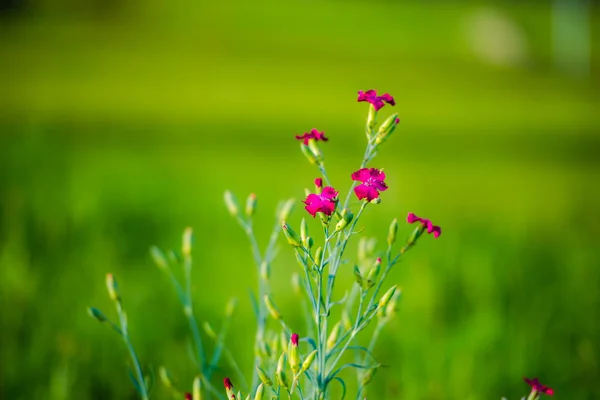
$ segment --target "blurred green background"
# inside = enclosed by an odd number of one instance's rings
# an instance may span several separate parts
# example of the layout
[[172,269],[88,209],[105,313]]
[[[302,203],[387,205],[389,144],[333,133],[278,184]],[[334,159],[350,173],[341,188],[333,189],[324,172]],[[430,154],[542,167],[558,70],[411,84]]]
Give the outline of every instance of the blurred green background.
[[[234,294],[241,301],[228,344],[250,376],[254,322],[246,292],[256,279],[248,243],[222,204],[222,192],[229,187],[242,198],[254,191],[260,200],[257,227],[264,245],[279,198],[300,198],[317,174],[301,155],[293,136],[315,127],[327,132],[326,163],[336,187],[345,193],[363,152],[366,104],[356,103],[356,90],[373,88],[394,94],[402,123],[372,166],[385,167],[390,188],[365,215],[366,234],[385,238],[389,221],[410,211],[429,218],[444,228],[440,239],[425,238],[390,275],[404,289],[397,318],[389,327],[375,353],[387,367],[375,376],[369,398],[438,399],[515,399],[528,392],[522,376],[536,376],[555,389],[557,399],[600,399],[600,248],[600,183],[599,6],[591,1],[494,2],[360,1],[163,2],[156,0],[1,0],[0,19],[0,397],[7,399],[135,399],[126,371],[127,353],[114,334],[87,316],[86,307],[93,304],[113,316],[103,277],[112,271],[120,282],[135,344],[145,365],[168,365],[188,390],[195,371],[185,349],[190,334],[171,287],[149,258],[149,245],[178,249],[183,228],[195,228],[195,290],[199,317],[217,326],[226,300]],[[284,240],[273,269],[274,295],[285,315],[299,315],[288,290],[291,272],[299,270]],[[305,213],[298,204],[291,222],[297,225]],[[154,398],[168,398],[159,384]],[[408,235],[411,227],[401,225],[401,235]],[[350,269],[343,272],[350,287]]]

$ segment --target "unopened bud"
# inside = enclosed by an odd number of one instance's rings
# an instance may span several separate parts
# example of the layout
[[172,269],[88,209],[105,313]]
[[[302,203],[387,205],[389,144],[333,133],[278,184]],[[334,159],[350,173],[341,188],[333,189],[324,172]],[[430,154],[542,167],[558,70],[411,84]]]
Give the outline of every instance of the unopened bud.
[[107,274],[106,277],[106,284],[109,296],[111,300],[116,301],[120,301],[120,297],[118,292],[118,288],[116,280],[113,275],[114,274]]
[[88,310],[88,314],[92,317],[94,318],[101,323],[107,321],[107,319],[106,317],[100,310],[93,307],[89,307]]
[[368,275],[367,279],[372,281],[373,280],[377,277],[380,271],[382,261],[380,257],[378,257],[375,262],[373,266],[371,268]]
[[301,142],[300,147],[302,152],[310,163],[314,165],[317,161],[316,157],[312,154],[311,150],[307,146],[302,143]]
[[378,197],[370,201],[371,204],[379,204],[381,203],[381,199],[382,198]]
[[226,305],[225,312],[225,318],[231,318],[234,312],[237,305],[237,298],[233,298],[230,298]]
[[298,343],[299,337],[297,333],[292,333],[290,340],[290,344],[288,347],[288,359],[290,367],[294,375],[298,374],[300,367],[300,362],[298,352]]
[[313,239],[309,236],[309,237],[304,238],[302,242],[304,247],[309,250],[311,249],[314,243]]
[[369,110],[367,120],[367,124],[368,132],[372,132],[377,122],[377,112],[374,107],[373,105],[369,106]]
[[301,239],[295,231],[286,223],[284,223],[282,227],[284,234],[286,237],[289,244],[295,247],[300,247],[302,246]]
[[334,326],[328,338],[326,343],[328,351],[334,348],[334,347],[337,343],[341,328],[341,321],[338,321]]
[[270,387],[273,387],[273,383],[271,379],[268,375],[263,369],[258,366],[256,368],[260,379],[264,384]]
[[340,231],[350,224],[349,223],[353,220],[354,214],[348,209],[344,209],[341,213],[341,219],[336,225],[336,231]]
[[278,361],[276,372],[276,377],[279,385],[284,387],[287,389],[289,385],[288,384],[287,376],[286,376],[284,368],[285,368],[285,353],[282,353]]
[[302,218],[300,226],[300,235],[303,242],[309,235],[308,226],[308,224],[305,218]]
[[427,227],[423,224],[419,223],[408,239],[406,244],[408,248],[416,244],[416,242],[421,235],[422,235],[426,228]]
[[392,297],[387,306],[385,310],[385,315],[388,316],[392,316],[396,314],[398,301],[401,295],[401,290],[398,288]]
[[186,394],[185,392],[184,399],[185,400],[193,400],[192,394],[188,392]]
[[212,339],[215,340],[217,339],[217,335],[208,321],[204,321],[202,325],[203,329],[207,335],[208,336]]
[[361,385],[364,386],[368,385],[371,381],[378,368],[371,368],[365,373],[361,381]]
[[193,384],[193,400],[202,400],[201,387],[201,377],[197,375],[194,379]]
[[163,366],[160,366],[159,371],[159,376],[163,384],[168,388],[172,388],[173,386],[173,380],[171,375],[167,369]]
[[292,198],[284,202],[279,211],[278,219],[279,219],[280,224],[283,224],[289,217],[294,208],[295,200]]
[[396,291],[397,285],[394,285],[382,296],[378,304],[378,308],[380,309],[385,308],[392,297]]
[[257,204],[257,198],[255,193],[251,193],[247,198],[245,212],[248,217],[252,216],[255,213]]
[[393,245],[396,240],[397,233],[398,229],[398,222],[396,218],[394,218],[389,227],[388,233],[387,242],[390,247]]
[[342,322],[346,331],[349,331],[352,327],[353,326],[349,316],[348,311],[344,309],[342,313]]
[[270,296],[265,294],[264,299],[265,305],[272,318],[276,319],[277,320],[281,319],[281,315],[279,311],[273,302]]
[[317,264],[316,267],[318,268],[322,262],[323,253],[323,249],[324,248],[320,247],[315,251],[315,254],[314,259]]
[[234,399],[235,397],[235,395],[233,390],[233,386],[230,379],[226,377],[225,379],[224,377],[224,386],[226,390],[228,400],[232,398],[232,395]]
[[256,390],[254,400],[262,400],[263,396],[264,388],[264,384],[262,383],[260,384],[259,384]]
[[167,259],[163,252],[157,247],[153,245],[150,249],[150,251],[151,255],[156,265],[161,269],[167,269],[169,264]]
[[193,242],[193,231],[191,227],[189,227],[184,230],[182,242],[182,255],[185,257],[189,257],[191,254]]
[[322,162],[323,160],[323,155],[317,144],[317,140],[309,140],[308,147],[309,150],[313,155],[318,163]]
[[234,195],[231,191],[227,190],[224,194],[224,200],[227,208],[230,214],[235,217],[239,214],[239,203]]
[[380,144],[387,140],[391,135],[394,131],[399,122],[398,114],[396,113],[389,116],[380,127],[377,135],[375,140],[376,144]]
[[311,366],[316,356],[317,352],[317,350],[313,350],[306,358],[302,364],[299,374],[299,375],[302,374],[308,370]]
[[359,268],[356,264],[354,267],[354,275],[356,283],[361,287],[363,286],[363,278]]

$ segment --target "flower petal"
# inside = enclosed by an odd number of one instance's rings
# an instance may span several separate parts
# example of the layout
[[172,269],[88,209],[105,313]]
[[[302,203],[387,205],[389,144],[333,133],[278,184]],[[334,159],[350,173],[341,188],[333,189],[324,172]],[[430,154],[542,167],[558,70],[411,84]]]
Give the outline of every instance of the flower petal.
[[370,201],[379,197],[379,192],[372,186],[367,186],[368,191],[367,192],[367,200]]
[[335,202],[326,200],[321,202],[320,211],[329,216],[332,215],[335,210],[336,204]]
[[356,186],[354,189],[354,191],[358,199],[361,200],[367,197],[368,195],[368,186],[367,186],[363,184]]
[[370,177],[369,169],[365,168],[363,168],[351,174],[351,176],[352,180],[359,181],[365,183]]
[[305,210],[306,208],[306,211],[314,217],[315,217],[317,212],[320,211],[320,203],[313,203],[306,205]]
[[324,188],[321,194],[321,197],[322,199],[331,200],[335,199],[338,195],[338,191],[337,191],[332,187],[329,186]]

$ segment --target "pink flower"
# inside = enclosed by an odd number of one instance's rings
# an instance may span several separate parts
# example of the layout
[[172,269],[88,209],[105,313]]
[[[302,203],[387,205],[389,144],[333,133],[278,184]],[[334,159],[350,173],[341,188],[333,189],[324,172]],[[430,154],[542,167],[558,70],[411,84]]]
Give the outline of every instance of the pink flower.
[[299,335],[297,333],[293,333],[291,336],[291,342],[293,346],[298,346],[299,339]]
[[418,217],[413,213],[409,213],[407,217],[407,222],[411,224],[416,222],[420,222],[421,224],[427,228],[427,232],[434,235],[434,238],[438,238],[441,234],[441,228],[438,226],[433,225],[430,220]]
[[231,390],[233,387],[233,386],[230,379],[227,377],[225,378],[224,379],[224,385],[227,390]]
[[324,188],[320,194],[309,194],[304,202],[307,206],[305,208],[314,218],[317,212],[321,212],[329,216],[335,211],[337,200],[338,191],[337,191],[332,187],[329,186]]
[[376,112],[380,109],[385,105],[384,102],[392,106],[395,106],[395,102],[393,97],[390,94],[386,93],[378,97],[375,90],[369,90],[365,92],[361,91],[358,92],[358,97],[357,101],[360,102],[366,101],[372,104]]
[[306,133],[306,132],[302,135],[297,135],[295,136],[297,140],[303,140],[304,145],[308,145],[309,139],[313,139],[317,141],[322,140],[322,141],[326,141],[330,140],[326,137],[325,138],[324,132],[320,132],[316,129],[312,129],[310,132]]
[[322,178],[316,178],[314,182],[316,187],[320,189],[321,188],[323,187],[323,182]]
[[539,378],[529,379],[525,377],[523,378],[526,383],[532,387],[532,391],[534,391],[542,394],[546,394],[552,396],[554,393],[553,389],[541,384],[538,379]]
[[385,177],[385,173],[375,168],[363,168],[353,173],[351,176],[353,180],[362,182],[363,183],[354,188],[354,191],[359,200],[366,198],[368,202],[379,197],[379,191],[386,191],[388,188],[384,181]]

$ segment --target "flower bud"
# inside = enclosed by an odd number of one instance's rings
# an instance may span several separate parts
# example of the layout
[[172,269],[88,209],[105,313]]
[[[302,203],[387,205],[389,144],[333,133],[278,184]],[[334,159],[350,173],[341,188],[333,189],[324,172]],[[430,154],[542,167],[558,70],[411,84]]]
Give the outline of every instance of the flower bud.
[[396,218],[394,218],[389,227],[388,233],[387,242],[390,247],[393,245],[396,240],[397,233],[398,229],[398,222]]
[[378,304],[378,308],[385,308],[392,297],[396,291],[397,285],[394,285],[382,296]]
[[317,264],[316,267],[318,268],[322,261],[323,253],[323,249],[324,248],[320,247],[315,251],[315,254],[314,259]]
[[239,203],[234,195],[231,191],[227,190],[224,194],[224,200],[227,208],[232,217],[238,216],[240,207],[239,208]]
[[306,358],[302,364],[299,374],[300,375],[307,371],[311,366],[316,356],[317,352],[317,350],[313,350]]
[[398,114],[394,113],[389,117],[386,120],[380,127],[377,134],[375,142],[376,144],[380,144],[387,140],[391,135],[394,131],[399,122]]
[[184,230],[182,242],[182,254],[184,257],[188,257],[191,255],[193,240],[193,231],[191,227],[189,227]]
[[208,321],[204,321],[202,325],[203,329],[207,335],[208,336],[212,339],[215,340],[217,339],[217,335]]
[[397,304],[401,295],[401,290],[398,288],[395,293],[392,297],[387,306],[385,310],[385,315],[390,317],[396,314],[397,308]]
[[166,257],[162,251],[157,247],[155,246],[151,246],[150,251],[151,255],[156,265],[161,269],[167,269],[169,265],[168,261]]
[[233,390],[233,386],[230,379],[227,377],[225,378],[224,379],[224,384],[226,391],[227,397],[228,399],[235,398],[235,395]]
[[371,381],[378,368],[371,368],[365,373],[361,381],[361,386],[365,386],[369,384]]
[[354,267],[354,275],[356,283],[361,287],[363,286],[363,278],[359,268],[356,264]]
[[250,217],[255,214],[257,203],[257,197],[255,193],[251,193],[248,197],[246,203],[245,212],[248,217]]
[[120,297],[119,295],[118,288],[116,280],[113,275],[113,274],[110,273],[106,275],[106,284],[109,296],[111,300],[118,302],[120,301]]
[[264,384],[270,387],[273,387],[273,383],[271,379],[268,375],[263,369],[258,366],[256,368],[260,379]]
[[280,224],[283,224],[289,217],[289,216],[293,210],[295,202],[296,201],[292,198],[284,202],[279,211],[279,215],[278,216]]
[[268,295],[264,295],[264,300],[266,307],[272,318],[276,319],[277,320],[281,319],[281,315],[279,311],[273,302],[270,296]]
[[234,312],[237,305],[237,298],[233,297],[231,298],[230,298],[226,305],[225,312],[225,318],[231,318]]
[[201,387],[201,377],[197,375],[194,379],[193,384],[193,400],[202,400]]
[[377,122],[377,112],[373,106],[369,106],[369,110],[367,118],[367,123],[368,133],[372,132]]
[[375,262],[374,264],[371,268],[368,275],[367,279],[372,281],[373,280],[377,277],[380,271],[381,263],[382,261],[380,257],[378,257]]
[[262,383],[260,384],[259,384],[256,390],[254,400],[262,400],[263,396],[264,388],[264,384]]
[[302,243],[305,248],[309,250],[311,249],[314,244],[314,242],[313,240],[310,236],[303,239]]
[[188,392],[186,394],[185,392],[184,399],[185,400],[193,400],[192,394]]
[[416,242],[421,235],[422,235],[426,228],[427,227],[423,224],[417,224],[416,228],[408,239],[406,245],[408,247],[410,247],[416,244]]
[[313,164],[314,164],[318,161],[317,160],[315,156],[309,148],[309,147],[301,143],[300,146],[302,152],[310,163]]
[[279,337],[282,351],[286,353],[288,352],[288,339],[286,333],[283,331],[281,331]]
[[336,231],[340,231],[346,227],[353,220],[354,214],[348,209],[343,209],[341,213],[341,219],[336,225]]
[[378,197],[370,201],[371,204],[379,204],[381,203],[381,199],[382,198]]
[[159,369],[159,376],[161,380],[165,387],[170,388],[174,387],[173,386],[173,381],[172,377],[169,372],[164,366],[160,366]]
[[300,367],[300,362],[298,352],[298,343],[299,337],[297,333],[293,333],[290,339],[290,343],[288,347],[288,359],[290,367],[294,375],[298,374]]
[[284,234],[286,237],[289,244],[295,247],[302,247],[301,239],[295,231],[286,223],[284,223],[282,227]]
[[287,376],[286,376],[284,368],[285,368],[285,353],[282,353],[278,361],[276,372],[277,383],[287,389],[289,387],[288,382]]
[[344,309],[342,313],[342,322],[345,330],[348,331],[353,328],[351,327],[353,326],[349,316],[348,311]]
[[107,321],[107,319],[106,317],[100,310],[93,307],[89,307],[88,310],[88,314],[92,317],[94,318],[101,323]]
[[326,346],[328,351],[332,349],[333,349],[337,342],[341,329],[341,321],[338,321],[333,327],[331,332],[327,340]]
[[317,144],[317,142],[318,141],[310,139],[308,144],[308,148],[309,150],[313,155],[317,162],[318,163],[322,162],[323,160],[323,155]]
[[302,218],[300,226],[300,235],[303,242],[309,235],[308,226],[308,224],[305,218]]

